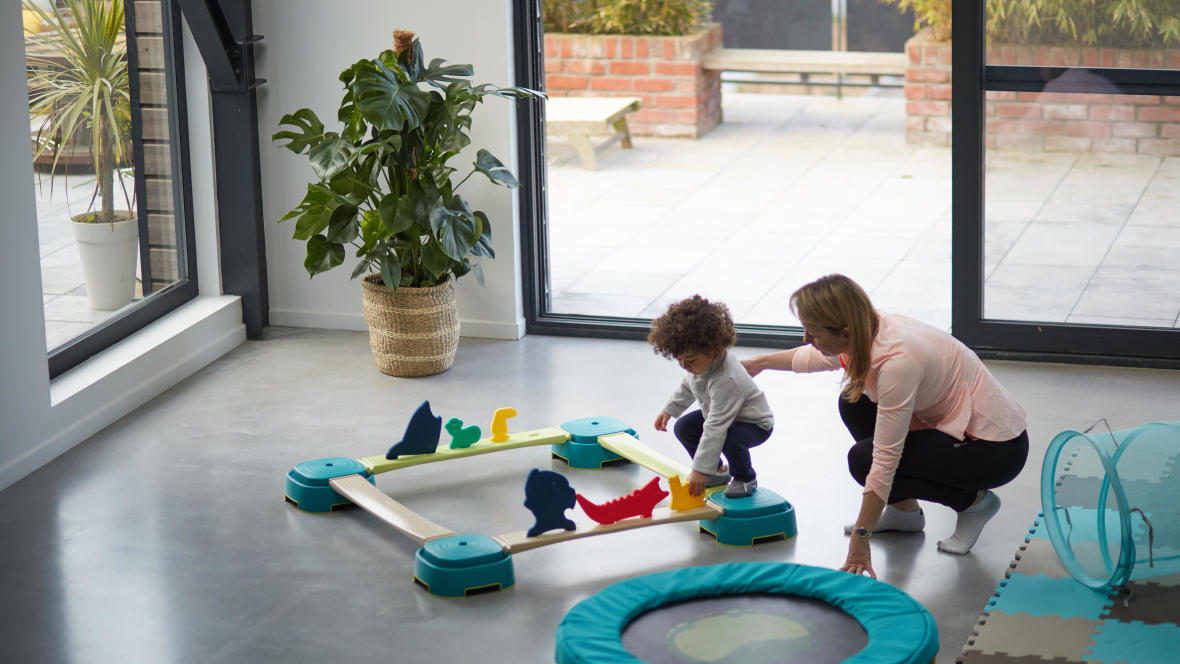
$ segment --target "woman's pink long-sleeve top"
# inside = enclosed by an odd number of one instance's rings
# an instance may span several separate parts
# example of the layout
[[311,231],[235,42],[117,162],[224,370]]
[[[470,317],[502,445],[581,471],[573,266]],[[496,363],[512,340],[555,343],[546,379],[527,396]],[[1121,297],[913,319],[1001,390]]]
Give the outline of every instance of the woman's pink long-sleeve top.
[[[865,492],[873,492],[887,503],[907,433],[912,430],[936,429],[960,441],[967,437],[980,440],[1005,441],[1020,435],[1026,428],[1026,413],[990,373],[975,353],[949,334],[922,322],[902,315],[882,314],[878,333],[871,346],[871,359],[863,393],[878,406],[873,443],[873,461],[865,483]],[[794,353],[791,370],[802,373],[840,369],[840,357],[823,354],[813,346],[803,346]]]

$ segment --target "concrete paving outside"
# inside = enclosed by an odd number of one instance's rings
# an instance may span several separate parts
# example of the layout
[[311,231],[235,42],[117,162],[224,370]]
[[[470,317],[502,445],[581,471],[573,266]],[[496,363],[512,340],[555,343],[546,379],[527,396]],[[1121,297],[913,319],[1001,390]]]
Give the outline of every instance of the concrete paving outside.
[[[786,307],[790,292],[827,272],[843,272],[864,286],[879,309],[915,316],[947,330],[950,326],[951,150],[905,144],[905,100],[892,95],[835,98],[727,92],[723,94],[724,123],[699,140],[635,137],[633,150],[613,147],[599,155],[598,171],[584,171],[568,144],[557,138],[550,143],[549,216],[552,312],[654,318],[672,302],[695,293],[726,302],[740,323],[798,325]],[[987,156],[985,243],[985,316],[991,319],[1177,328],[1180,300],[1180,159],[1139,155],[991,152]]]

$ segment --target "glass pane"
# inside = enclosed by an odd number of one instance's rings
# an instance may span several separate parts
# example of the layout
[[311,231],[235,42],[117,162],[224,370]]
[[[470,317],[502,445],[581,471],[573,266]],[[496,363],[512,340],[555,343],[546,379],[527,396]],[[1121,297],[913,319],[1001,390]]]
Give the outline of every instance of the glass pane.
[[[714,20],[732,15],[740,19],[717,26],[715,35],[670,45],[667,37],[594,36],[550,32],[546,37],[549,313],[655,318],[673,302],[697,293],[728,304],[737,323],[797,326],[787,299],[796,288],[827,273],[841,272],[858,281],[883,310],[913,315],[945,329],[950,325],[950,187],[949,43],[944,64],[909,88],[903,53],[840,53],[869,63],[888,62],[876,73],[846,74],[753,71],[721,68],[715,91],[698,68],[666,57],[718,48],[746,49],[765,46],[766,24],[780,25],[775,48],[758,50],[774,60],[792,62],[809,37],[823,37],[824,48],[841,42],[790,21],[807,6],[831,20],[832,3],[763,3],[753,21],[741,3],[715,3]],[[905,44],[912,33],[912,20],[900,22],[899,33],[879,43]],[[632,138],[609,143],[618,118],[624,121]],[[921,96],[922,118],[906,117],[915,95]],[[622,98],[633,98],[639,110],[629,109]]]
[[[186,276],[180,254],[176,196],[172,181],[174,154],[171,138],[173,121],[166,80],[172,64],[165,37],[161,2],[36,3],[45,9],[24,7],[26,58],[29,75],[30,131],[34,160],[47,347],[51,351],[132,307]],[[113,93],[95,103],[88,91],[96,85]],[[65,37],[78,34],[99,35],[88,44]],[[103,25],[116,25],[118,30],[87,29]]]
[[1180,206],[1180,142],[1169,136],[1180,136],[1180,98],[1084,94],[988,92],[987,99],[984,319],[1173,328],[1180,314]]
[[[988,36],[987,63],[994,65],[1114,67],[1119,68],[1180,69],[1180,30],[1176,22],[1178,17],[1175,3],[1116,0],[1100,0],[1085,2],[1069,0],[1052,0],[1038,3],[988,3],[987,30]],[[1004,14],[994,11],[1003,6]]]

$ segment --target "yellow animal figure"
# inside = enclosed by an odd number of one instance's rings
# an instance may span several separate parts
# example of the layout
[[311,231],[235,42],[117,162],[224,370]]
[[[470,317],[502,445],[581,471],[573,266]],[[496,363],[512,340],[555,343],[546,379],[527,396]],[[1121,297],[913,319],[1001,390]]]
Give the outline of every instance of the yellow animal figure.
[[518,415],[517,411],[511,407],[497,408],[494,413],[491,425],[491,442],[503,442],[509,439],[507,431],[507,419]]
[[705,493],[694,497],[689,494],[687,485],[682,484],[678,475],[675,475],[668,478],[671,497],[670,509],[674,511],[682,511],[703,506],[705,502]]

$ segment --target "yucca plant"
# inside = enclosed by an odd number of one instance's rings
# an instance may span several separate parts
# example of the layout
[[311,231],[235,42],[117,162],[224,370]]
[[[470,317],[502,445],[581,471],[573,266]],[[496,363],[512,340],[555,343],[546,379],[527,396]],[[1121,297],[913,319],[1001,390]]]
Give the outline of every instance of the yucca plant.
[[29,0],[23,0],[24,7],[36,14],[50,29],[39,33],[26,33],[29,63],[30,115],[41,120],[33,159],[52,154],[51,178],[66,148],[88,132],[88,147],[96,178],[96,197],[100,208],[85,221],[112,222],[117,220],[114,207],[116,182],[122,190],[129,209],[131,204],[121,178],[116,178],[116,170],[127,161],[131,127],[129,77],[126,54],[124,0],[60,0],[48,11]]

